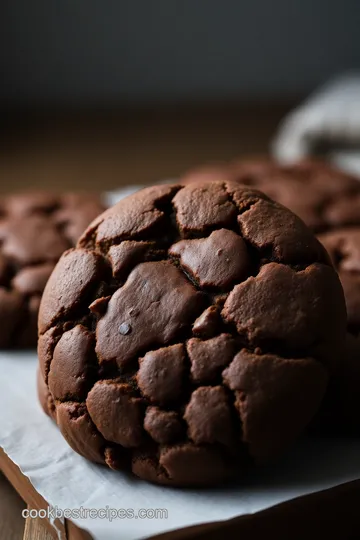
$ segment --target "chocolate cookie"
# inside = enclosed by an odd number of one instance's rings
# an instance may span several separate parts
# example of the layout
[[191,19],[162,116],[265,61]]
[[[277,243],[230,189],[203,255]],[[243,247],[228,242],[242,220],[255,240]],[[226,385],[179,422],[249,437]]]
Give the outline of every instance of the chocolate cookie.
[[315,231],[319,233],[319,238],[329,252],[335,267],[338,272],[344,291],[348,317],[348,334],[344,353],[331,380],[320,414],[322,418],[317,427],[333,434],[360,433],[360,400],[359,396],[360,378],[360,203],[360,180],[344,173],[329,165],[314,161],[304,161],[292,166],[280,167],[269,161],[261,160],[250,162],[239,162],[231,166],[233,173],[237,175],[238,181],[244,181],[243,176],[249,176],[248,184],[257,186],[278,201],[291,209],[298,215]]
[[293,165],[281,166],[267,159],[241,160],[228,164],[203,167],[186,174],[184,178],[185,183],[203,181],[212,181],[218,178],[221,181],[233,181],[248,185],[259,189],[294,212],[315,232],[319,232],[343,226],[360,225],[360,183],[358,179],[337,169],[324,162],[312,160],[303,161]]
[[215,484],[242,472],[252,462],[266,462],[280,455],[307,426],[318,409],[326,389],[329,375],[344,347],[346,320],[345,304],[339,280],[323,247],[299,218],[258,191],[229,182],[186,185],[164,185],[145,189],[123,200],[96,219],[80,239],[76,249],[67,251],[60,259],[46,286],[39,313],[40,398],[45,410],[54,417],[67,442],[81,455],[115,469],[130,468],[136,475],[153,482],[183,486]]
[[90,222],[103,211],[104,207],[98,196],[72,193],[57,196],[46,193],[30,193],[6,196],[0,202],[0,348],[17,348],[36,347],[37,337],[37,322],[40,299],[46,283],[56,263],[64,251],[73,246]]
[[252,160],[241,160],[227,165],[223,164],[204,167],[189,172],[184,178],[185,183],[211,181],[218,178],[222,181],[231,180],[259,188],[269,196],[286,206],[303,219],[306,224],[319,234],[319,238],[329,252],[340,277],[344,290],[348,315],[348,334],[346,348],[333,376],[320,414],[321,419],[316,426],[323,431],[349,433],[360,432],[360,416],[356,422],[360,405],[358,390],[360,383],[360,191],[360,180],[344,173],[329,165],[319,161],[303,161],[291,166],[281,166],[268,159],[261,158]]
[[347,306],[348,326],[348,330],[352,333],[357,335],[360,331],[360,228],[353,228],[335,230],[319,236],[319,239],[327,250],[338,273],[343,286]]

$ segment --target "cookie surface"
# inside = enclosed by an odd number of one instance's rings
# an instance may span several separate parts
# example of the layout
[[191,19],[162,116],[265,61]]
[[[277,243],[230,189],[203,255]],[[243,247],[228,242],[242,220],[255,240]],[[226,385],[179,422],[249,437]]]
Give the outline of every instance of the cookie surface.
[[271,198],[287,207],[297,215],[316,233],[344,226],[360,225],[360,183],[358,179],[322,161],[310,160],[302,161],[293,165],[279,165],[267,159],[239,160],[229,164],[214,166],[203,167],[186,174],[184,178],[185,182],[212,181],[217,178],[222,181],[230,180],[242,183],[256,188],[267,194]]
[[341,280],[346,300],[348,319],[348,333],[345,350],[331,381],[321,413],[322,419],[318,424],[318,428],[333,433],[360,433],[360,418],[356,421],[360,407],[359,391],[360,381],[360,180],[321,161],[303,161],[290,166],[281,166],[267,159],[261,158],[252,160],[240,160],[234,163],[203,167],[188,173],[184,178],[186,183],[212,181],[217,178],[223,181],[232,180],[256,187],[297,214],[311,228],[318,233],[318,237],[328,251]]
[[306,427],[318,409],[326,389],[329,375],[344,347],[346,316],[342,289],[325,250],[305,225],[289,211],[255,190],[229,182],[186,185],[163,185],[145,189],[125,199],[96,219],[82,236],[76,248],[68,251],[62,256],[45,288],[39,315],[40,396],[44,407],[55,419],[68,443],[84,457],[116,469],[130,469],[140,477],[153,482],[182,486],[216,484],[244,470],[250,462],[266,462],[280,455]]
[[5,196],[0,203],[0,348],[19,348],[36,347],[37,337],[37,322],[40,299],[46,283],[56,263],[64,251],[73,246],[88,225],[104,208],[98,196],[72,193],[57,196],[46,193],[28,193]]

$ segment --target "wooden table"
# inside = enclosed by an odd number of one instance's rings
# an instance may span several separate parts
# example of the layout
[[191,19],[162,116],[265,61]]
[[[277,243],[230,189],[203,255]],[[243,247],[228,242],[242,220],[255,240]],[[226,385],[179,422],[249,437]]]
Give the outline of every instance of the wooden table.
[[25,508],[37,510],[48,508],[48,504],[45,500],[34,488],[27,477],[25,477],[17,466],[10,459],[0,447],[0,470],[2,474],[0,477],[0,530],[1,540],[16,540],[20,538],[24,540],[91,540],[91,536],[87,532],[82,530],[77,527],[70,521],[65,519],[63,524],[59,519],[56,519],[54,524],[56,528],[46,519],[36,518],[35,519],[29,518],[25,520],[22,516],[22,512]]
[[269,143],[275,132],[281,119],[295,103],[260,103],[165,107],[96,112],[22,112],[2,114],[2,131],[0,135],[0,192],[27,188],[88,189],[111,189],[128,184],[149,184],[163,179],[176,177],[189,168],[210,161],[227,160],[244,155],[266,153],[269,149]]

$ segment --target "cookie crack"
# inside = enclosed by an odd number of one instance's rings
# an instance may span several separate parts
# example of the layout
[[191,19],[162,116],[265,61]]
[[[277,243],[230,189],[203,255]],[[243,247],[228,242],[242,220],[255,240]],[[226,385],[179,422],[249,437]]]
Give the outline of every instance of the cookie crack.
[[[223,186],[229,201],[233,204],[237,211],[238,216],[239,215],[243,214],[248,211],[259,202],[260,198],[259,196],[254,195],[253,199],[249,198],[249,200],[244,204],[239,205],[236,200],[235,201],[234,195],[228,188],[228,184],[226,183],[225,182]],[[244,187],[248,189],[250,191],[248,186],[244,185]],[[263,195],[260,191],[258,195]],[[239,183],[238,187],[240,188],[241,186]],[[262,197],[265,198],[265,196]]]

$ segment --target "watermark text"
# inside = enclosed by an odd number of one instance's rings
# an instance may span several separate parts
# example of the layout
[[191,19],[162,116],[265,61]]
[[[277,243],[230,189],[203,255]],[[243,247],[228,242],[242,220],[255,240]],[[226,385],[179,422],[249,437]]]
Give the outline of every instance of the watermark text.
[[47,508],[38,510],[34,509],[23,509],[22,514],[22,518],[36,518],[53,520],[56,519],[102,519],[110,521],[117,519],[168,519],[168,509],[150,508],[142,508],[138,509],[130,508],[112,508],[108,506],[101,508],[85,508],[83,507],[70,509],[68,508],[62,509],[56,506],[48,506]]

